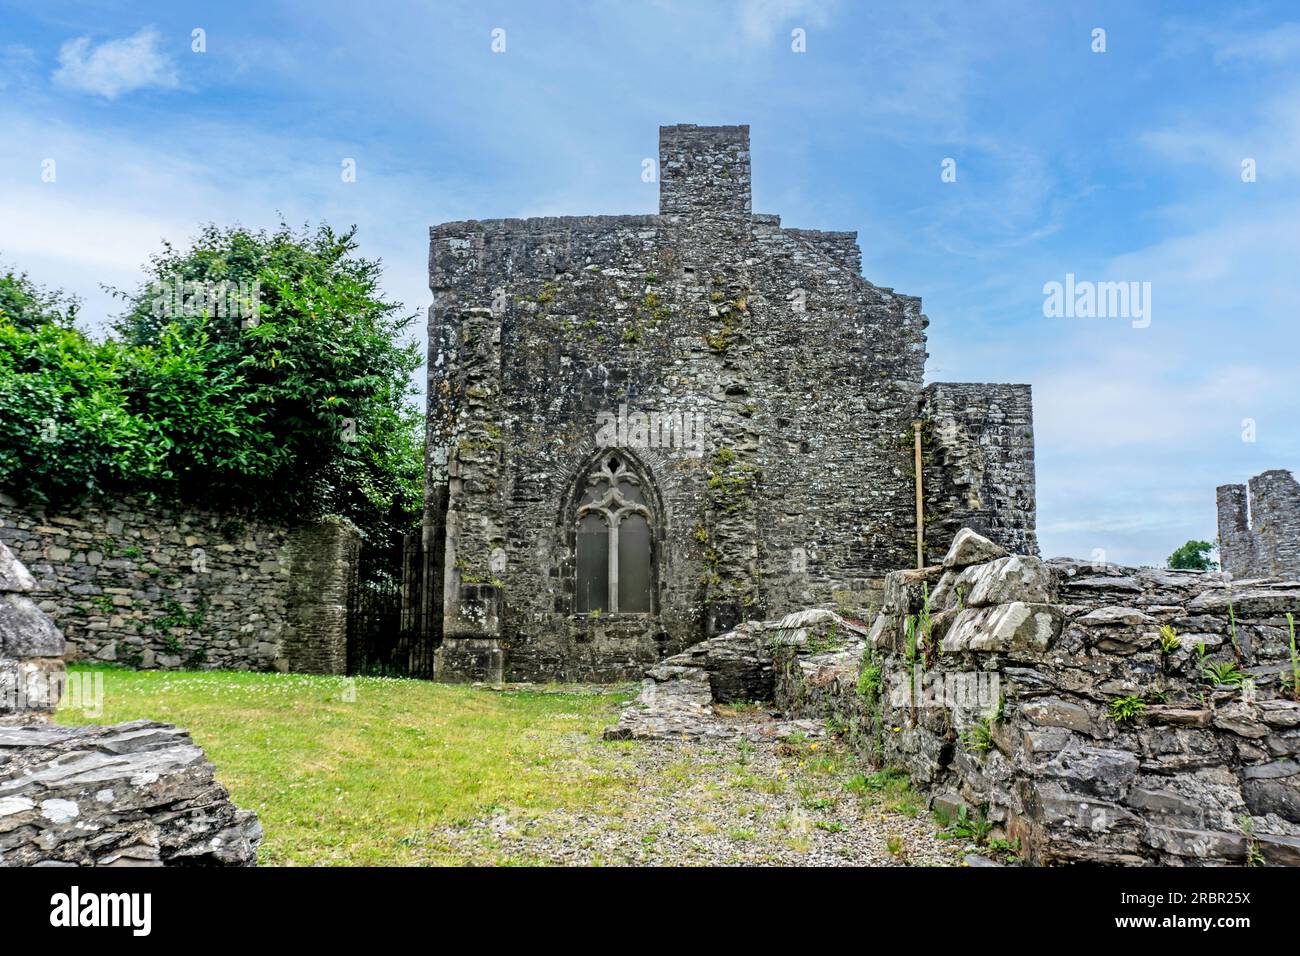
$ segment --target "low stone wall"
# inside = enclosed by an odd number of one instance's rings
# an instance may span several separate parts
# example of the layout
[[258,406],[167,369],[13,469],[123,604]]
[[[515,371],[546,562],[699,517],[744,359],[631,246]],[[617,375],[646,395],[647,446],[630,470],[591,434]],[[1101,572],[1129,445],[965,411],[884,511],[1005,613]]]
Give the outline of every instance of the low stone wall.
[[208,668],[343,673],[346,660],[347,599],[359,550],[359,537],[353,527],[337,520],[294,528],[198,509],[161,506],[130,500],[99,502],[67,513],[22,507],[0,495],[0,537],[29,568],[37,584],[32,596],[63,632],[69,659],[103,660],[139,668]]
[[964,535],[940,566],[888,575],[885,600],[860,665],[858,685],[874,759],[903,768],[944,807],[967,806],[970,819],[984,818],[993,836],[1015,841],[1030,863],[1081,862],[1166,865],[1267,862],[1300,866],[1300,704],[1289,681],[1292,667],[1284,612],[1300,610],[1300,582],[1260,581],[1227,582],[1218,574],[1094,566],[1076,561],[1043,562],[1026,556],[996,556],[996,545]]
[[788,719],[837,733],[872,767],[902,769],[933,805],[1031,865],[1080,862],[1137,865],[1300,865],[1300,693],[1286,613],[1300,611],[1300,581],[1262,580],[1230,581],[1221,574],[1127,568],[1011,554],[969,530],[961,531],[940,565],[887,575],[881,611],[869,627],[828,609],[812,609],[769,622],[751,622],[648,669],[642,694],[607,735],[615,738],[708,737],[720,732],[714,713],[729,700],[771,700]]

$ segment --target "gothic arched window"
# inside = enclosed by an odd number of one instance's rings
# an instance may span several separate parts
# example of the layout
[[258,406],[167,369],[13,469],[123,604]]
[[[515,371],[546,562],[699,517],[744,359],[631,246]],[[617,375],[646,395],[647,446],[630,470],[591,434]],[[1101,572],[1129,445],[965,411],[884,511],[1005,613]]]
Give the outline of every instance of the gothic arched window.
[[576,567],[575,610],[580,613],[651,613],[653,585],[652,530],[653,516],[642,480],[619,453],[601,455],[585,477],[585,489],[578,502],[576,517]]

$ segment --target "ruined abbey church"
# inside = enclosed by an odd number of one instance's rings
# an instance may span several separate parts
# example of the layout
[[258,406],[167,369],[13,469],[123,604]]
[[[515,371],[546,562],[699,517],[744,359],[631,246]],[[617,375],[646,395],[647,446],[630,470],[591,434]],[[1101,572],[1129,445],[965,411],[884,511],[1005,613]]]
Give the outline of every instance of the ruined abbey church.
[[787,228],[776,215],[752,213],[748,126],[660,128],[658,215],[592,216],[452,222],[431,228],[428,408],[422,611],[441,631],[438,679],[604,680],[638,678],[646,665],[738,623],[820,604],[868,610],[884,573],[915,565],[917,520],[914,429],[921,431],[924,542],[927,562],[943,555],[958,527],[970,526],[1016,553],[1037,554],[1031,396],[1028,385],[923,383],[928,321],[919,301],[863,279],[856,233]]

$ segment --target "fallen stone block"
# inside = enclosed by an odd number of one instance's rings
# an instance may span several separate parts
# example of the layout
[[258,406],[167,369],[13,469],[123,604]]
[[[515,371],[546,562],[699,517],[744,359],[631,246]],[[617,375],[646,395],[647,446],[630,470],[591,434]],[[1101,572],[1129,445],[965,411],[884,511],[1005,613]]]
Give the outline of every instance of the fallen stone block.
[[60,863],[88,866],[204,864],[254,866],[262,831],[254,812],[237,809],[216,777],[213,765],[182,729],[150,721],[136,721],[112,726],[64,727],[50,724],[20,727],[0,727],[0,865],[47,865]]

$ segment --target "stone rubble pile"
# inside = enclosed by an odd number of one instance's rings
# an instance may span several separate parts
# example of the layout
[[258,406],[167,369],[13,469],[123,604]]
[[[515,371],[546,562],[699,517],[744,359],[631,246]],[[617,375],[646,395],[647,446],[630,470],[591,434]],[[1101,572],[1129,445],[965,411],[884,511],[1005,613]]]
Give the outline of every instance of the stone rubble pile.
[[648,669],[638,698],[623,711],[617,724],[605,730],[605,739],[722,741],[735,739],[774,740],[797,734],[810,738],[825,736],[825,724],[821,719],[781,719],[778,711],[747,706],[738,713],[730,706],[771,702],[775,691],[771,647],[774,638],[802,630],[794,620],[802,615],[791,615],[778,623],[746,622],[731,631],[705,641]]

